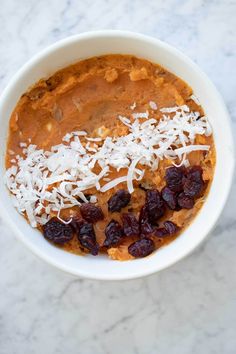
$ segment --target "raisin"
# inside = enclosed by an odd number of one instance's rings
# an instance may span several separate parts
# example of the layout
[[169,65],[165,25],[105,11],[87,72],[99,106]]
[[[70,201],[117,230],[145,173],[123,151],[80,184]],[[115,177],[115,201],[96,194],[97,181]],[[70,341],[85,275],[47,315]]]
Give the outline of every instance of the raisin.
[[166,221],[165,223],[164,221],[164,227],[158,228],[155,230],[154,235],[158,237],[163,238],[163,237],[175,234],[178,230],[178,229],[177,225],[170,221]]
[[174,192],[168,187],[164,187],[161,192],[162,198],[165,202],[169,209],[174,210],[175,210],[177,205],[177,201],[175,192]]
[[101,208],[90,203],[83,203],[80,208],[80,211],[83,218],[87,221],[91,223],[95,223],[100,220],[104,219],[104,215],[102,210]]
[[146,204],[141,208],[139,216],[139,222],[140,224],[144,224],[150,221],[148,219],[148,213],[147,206]]
[[92,255],[96,256],[98,253],[99,248],[97,242],[96,243],[96,238],[93,226],[92,224],[87,222],[84,220],[80,220],[75,222],[76,223],[77,233],[77,237],[82,247],[86,248]]
[[144,238],[152,234],[153,234],[153,233],[155,229],[150,223],[146,223],[142,224],[140,231],[140,237]]
[[178,230],[178,228],[176,224],[170,221],[166,221],[165,223],[164,221],[164,226],[166,230],[167,230],[169,234],[175,234]]
[[203,189],[204,185],[204,182],[202,178],[202,168],[199,166],[195,166],[191,168],[190,168],[187,173],[183,180],[183,187],[184,193],[190,197],[198,197],[201,193]]
[[204,185],[200,182],[197,182],[190,179],[187,179],[185,182],[184,187],[184,191],[185,195],[189,196],[190,197],[197,197],[201,193],[203,186]]
[[141,237],[145,237],[153,233],[154,229],[150,222],[149,221],[147,207],[148,206],[144,205],[141,210],[140,212],[139,219],[140,235]]
[[83,223],[83,219],[78,216],[74,216],[70,224],[71,228],[73,229],[74,233],[78,233],[79,231],[79,226],[82,221]]
[[177,201],[178,201],[178,205],[182,208],[189,209],[193,208],[194,204],[194,200],[193,198],[188,196],[183,192],[179,194]]
[[183,180],[184,172],[184,168],[180,167],[179,168],[175,167],[171,167],[166,170],[165,178],[167,185],[171,190],[175,192],[179,192],[182,191],[183,187],[182,178]]
[[108,210],[111,212],[118,212],[123,208],[129,204],[131,198],[131,194],[126,190],[122,189],[119,189],[108,201]]
[[116,221],[112,219],[106,227],[105,231],[105,235],[106,237],[103,246],[106,247],[112,247],[118,245],[120,242],[124,237],[124,233],[121,225]]
[[122,215],[122,219],[123,225],[124,234],[129,237],[130,236],[138,236],[139,234],[139,224],[135,216],[131,213],[126,213]]
[[143,238],[133,243],[128,247],[128,251],[132,256],[136,258],[145,257],[149,255],[153,252],[155,248],[154,243],[151,239]]
[[201,166],[193,166],[189,168],[186,174],[188,178],[189,176],[190,178],[190,176],[196,180],[202,180],[202,177],[203,171]]
[[147,191],[146,196],[146,202],[148,217],[150,223],[154,225],[155,225],[158,219],[164,215],[165,208],[164,207],[164,203],[158,190],[155,189]]
[[157,228],[154,233],[155,236],[162,238],[166,236],[169,236],[169,233],[167,229],[163,227],[159,228]]
[[65,224],[60,221],[56,218],[51,218],[43,227],[43,234],[46,239],[56,244],[60,244],[62,245],[71,240],[73,236],[73,231],[70,225],[69,224]]

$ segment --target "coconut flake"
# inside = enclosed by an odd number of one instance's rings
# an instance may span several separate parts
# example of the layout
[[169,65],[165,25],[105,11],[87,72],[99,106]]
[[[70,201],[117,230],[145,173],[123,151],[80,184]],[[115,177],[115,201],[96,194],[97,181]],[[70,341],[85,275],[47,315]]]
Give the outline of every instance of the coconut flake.
[[209,145],[187,145],[189,146],[185,146],[181,148],[175,149],[175,152],[178,156],[185,153],[189,153],[193,151],[199,151],[203,150],[204,151],[208,151],[210,147]]
[[15,155],[15,152],[13,150],[9,149],[8,152],[10,155]]
[[132,116],[135,120],[136,119],[143,118],[148,119],[149,115],[149,113],[147,110],[146,112],[138,113],[133,113]]
[[123,177],[119,177],[104,185],[100,190],[100,191],[104,193],[105,192],[113,188],[119,184],[127,181],[127,176],[121,176]]
[[23,142],[20,142],[19,145],[21,148],[26,147],[27,147],[27,144]]
[[89,203],[93,203],[93,204],[97,202],[97,197],[94,195],[91,196],[89,201],[91,202]]
[[150,101],[149,104],[150,108],[153,110],[157,110],[157,108],[158,108],[156,103],[154,101]]
[[68,133],[63,137],[62,141],[69,142],[70,142],[70,141],[73,136],[73,134],[69,133]]
[[57,218],[63,223],[66,224],[66,225],[71,223],[72,219],[71,217],[69,220],[65,220],[60,217],[60,209],[57,214]]
[[123,124],[129,126],[127,127],[131,127],[130,121],[131,120],[126,117],[119,115],[118,118]]
[[193,94],[190,96],[190,100],[191,99],[198,105],[200,105],[200,102],[198,98]]
[[128,170],[127,179],[127,185],[129,193],[133,193],[134,190],[133,185],[133,180],[135,168],[141,158],[142,157],[137,157],[139,158],[134,159],[130,165]]
[[134,102],[130,107],[131,110],[134,110],[136,107],[136,102]]
[[189,107],[187,105],[183,105],[181,106],[176,106],[172,107],[162,108],[159,110],[163,113],[174,113],[178,111],[189,112]]
[[86,140],[92,142],[101,142],[102,140],[102,138],[93,138],[85,137]]

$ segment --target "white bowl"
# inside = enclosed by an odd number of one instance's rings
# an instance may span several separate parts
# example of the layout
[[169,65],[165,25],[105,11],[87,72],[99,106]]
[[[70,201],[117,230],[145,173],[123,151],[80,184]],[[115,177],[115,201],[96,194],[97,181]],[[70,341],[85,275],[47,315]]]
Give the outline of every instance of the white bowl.
[[[190,59],[174,48],[167,44],[156,39],[135,33],[119,31],[99,31],[76,35],[65,39],[47,48],[35,56],[19,70],[2,94],[0,100],[0,148],[1,154],[0,209],[1,217],[11,226],[18,238],[36,254],[49,263],[63,270],[75,275],[95,279],[118,280],[135,278],[147,275],[161,270],[175,263],[194,250],[207,235],[217,220],[225,204],[230,188],[233,176],[234,160],[232,131],[230,125],[230,120],[225,106],[220,95],[207,77]],[[11,201],[10,195],[3,182],[4,169],[4,160],[9,118],[19,98],[30,86],[41,78],[49,76],[59,69],[77,61],[90,57],[111,53],[130,54],[147,59],[161,65],[184,80],[191,86],[198,97],[213,127],[214,136],[217,153],[217,160],[214,179],[207,199],[201,210],[192,223],[177,239],[167,246],[162,248],[147,258],[121,262],[111,260],[104,256],[77,256],[66,252],[48,243],[37,230],[31,228],[25,220],[14,208]]]

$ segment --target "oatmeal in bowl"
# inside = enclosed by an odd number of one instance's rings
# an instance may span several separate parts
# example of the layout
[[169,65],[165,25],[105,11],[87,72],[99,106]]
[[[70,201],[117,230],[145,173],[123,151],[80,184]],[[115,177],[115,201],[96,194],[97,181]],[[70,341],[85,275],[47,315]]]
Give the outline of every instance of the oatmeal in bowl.
[[[35,58],[21,70],[2,96],[1,116],[2,128],[2,161],[4,180],[0,186],[2,206],[1,213],[14,229],[17,235],[37,254],[49,262],[73,274],[100,279],[123,279],[139,277],[162,269],[182,258],[196,247],[206,236],[222,210],[231,182],[233,167],[232,142],[227,113],[219,96],[210,82],[193,63],[176,50],[157,40],[137,34],[115,31],[103,31],[75,36],[58,43]],[[219,193],[222,177],[226,187]],[[224,176],[223,167],[227,166],[228,175]]]
[[6,159],[6,183],[13,196],[14,203],[20,213],[25,217],[32,227],[37,227],[46,239],[56,245],[79,255],[89,253],[96,256],[101,252],[116,260],[126,260],[138,257],[145,257],[174,239],[190,223],[201,207],[207,194],[214,174],[215,152],[211,126],[197,98],[190,87],[182,80],[159,65],[133,56],[123,55],[107,55],[84,60],[63,69],[48,78],[40,80],[30,90],[23,94],[11,116]]

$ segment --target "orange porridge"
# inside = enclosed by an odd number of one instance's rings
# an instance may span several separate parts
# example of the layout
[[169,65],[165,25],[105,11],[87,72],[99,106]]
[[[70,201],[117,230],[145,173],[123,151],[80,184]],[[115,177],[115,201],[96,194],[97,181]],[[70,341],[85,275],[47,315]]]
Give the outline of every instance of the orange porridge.
[[90,254],[106,253],[114,260],[124,260],[146,256],[174,239],[193,219],[204,202],[214,174],[215,158],[214,142],[211,128],[200,104],[189,86],[182,80],[158,65],[129,55],[105,55],[84,60],[58,71],[49,78],[40,80],[20,98],[10,120],[6,159],[6,184],[13,195],[16,208],[27,219],[31,226],[39,229],[47,240],[64,249],[79,254]]

